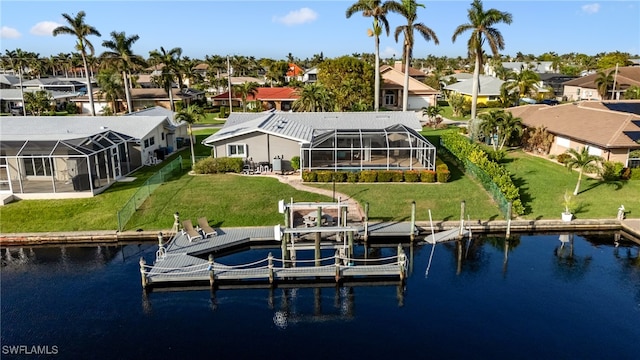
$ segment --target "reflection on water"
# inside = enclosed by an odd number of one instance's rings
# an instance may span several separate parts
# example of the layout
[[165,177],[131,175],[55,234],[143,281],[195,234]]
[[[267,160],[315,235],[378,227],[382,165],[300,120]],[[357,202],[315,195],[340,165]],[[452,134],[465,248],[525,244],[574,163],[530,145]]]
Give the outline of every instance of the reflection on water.
[[[156,244],[118,246],[5,248],[1,250],[2,343],[12,345],[57,345],[61,358],[172,358],[201,357],[205,349],[218,358],[280,357],[285,358],[424,358],[635,358],[640,350],[640,258],[638,246],[613,234],[595,235],[549,234],[539,235],[492,236],[456,242],[404,247],[411,260],[407,282],[323,284],[280,284],[276,288],[250,286],[142,291],[138,263],[139,257],[154,258]],[[232,264],[245,263],[264,256],[274,249],[260,249],[215,256],[217,261]],[[356,248],[356,255],[363,258],[384,257],[395,253],[397,244],[388,246],[379,244]],[[336,341],[342,341],[340,350],[335,348]]]

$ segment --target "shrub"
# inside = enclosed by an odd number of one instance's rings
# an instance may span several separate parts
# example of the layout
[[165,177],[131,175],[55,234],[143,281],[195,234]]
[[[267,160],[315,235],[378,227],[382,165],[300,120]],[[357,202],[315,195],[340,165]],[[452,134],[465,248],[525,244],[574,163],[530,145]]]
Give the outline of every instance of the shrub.
[[377,181],[378,172],[374,170],[363,170],[362,172],[361,170],[359,177],[359,181],[362,182],[372,183]]
[[404,178],[405,182],[418,182],[420,179],[419,172],[415,170],[409,170],[404,172]]
[[608,161],[604,161],[600,170],[600,175],[604,181],[611,181],[620,180],[621,176],[624,166],[622,163],[618,162]]
[[230,172],[239,173],[242,171],[243,164],[243,160],[239,158],[232,158],[226,157],[216,158],[208,157],[204,159],[197,162],[194,166],[194,172],[201,174],[226,173]]
[[195,173],[200,174],[210,174],[217,173],[216,163],[214,158],[208,157],[204,159],[196,162],[194,165],[193,169]]
[[315,171],[306,171],[302,172],[302,178],[304,182],[316,182],[317,180],[317,175]]
[[392,173],[391,174],[391,181],[394,182],[403,182],[404,178],[403,171],[399,170],[393,170],[388,172]]
[[338,171],[333,173],[333,181],[338,182],[345,182],[347,178],[347,172],[342,171]]
[[450,177],[450,171],[448,170],[439,170],[441,171],[437,171],[437,181],[440,183],[447,183]]
[[294,156],[293,158],[292,156],[290,163],[291,161],[291,165],[293,169],[294,170],[298,171],[296,170],[300,169],[300,157],[298,156]]
[[629,179],[632,180],[640,180],[640,168],[635,168],[631,170],[631,173]]
[[558,162],[562,164],[566,164],[567,160],[569,160],[571,157],[572,156],[566,153],[561,153],[563,154],[559,154],[556,159],[557,161]]
[[495,150],[491,149],[488,153],[489,159],[498,163],[501,163],[506,156],[507,152],[503,149]]
[[441,163],[436,165],[436,171],[448,170],[448,165],[444,163]]
[[630,168],[626,167],[622,170],[620,177],[623,180],[629,180],[631,177],[631,173],[632,173]]
[[424,183],[432,183],[436,181],[436,172],[431,170],[424,170],[420,172],[420,181]]
[[357,172],[348,172],[347,175],[347,182],[351,183],[355,183],[358,182],[359,178],[359,173]]
[[227,114],[226,107],[222,106],[220,108],[219,114],[219,118],[223,118],[222,119],[227,117]]
[[388,170],[378,171],[377,180],[379,182],[390,182],[392,181],[393,173],[392,171]]
[[333,172],[331,171],[317,171],[317,177],[316,181],[319,182],[332,182],[333,176]]

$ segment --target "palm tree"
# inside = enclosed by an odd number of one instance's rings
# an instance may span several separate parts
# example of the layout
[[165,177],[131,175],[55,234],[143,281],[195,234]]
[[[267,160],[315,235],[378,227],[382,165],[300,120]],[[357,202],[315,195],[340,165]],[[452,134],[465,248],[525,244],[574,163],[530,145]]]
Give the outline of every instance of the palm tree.
[[505,144],[509,142],[513,137],[515,135],[522,135],[522,119],[518,117],[513,117],[513,113],[502,110],[490,110],[492,111],[480,113],[478,116],[482,121],[480,124],[481,131],[492,138],[493,150],[502,150]]
[[368,35],[374,37],[375,47],[375,69],[374,86],[375,90],[374,103],[374,110],[379,111],[380,89],[380,69],[379,46],[379,36],[381,35],[383,27],[388,37],[389,33],[389,25],[386,18],[387,10],[387,3],[383,3],[379,0],[358,0],[356,3],[351,5],[346,11],[346,17],[349,18],[356,12],[362,12],[363,17],[373,17],[373,29],[368,29]]
[[28,53],[19,48],[13,51],[5,50],[5,58],[9,67],[15,71],[17,69],[19,76],[19,82],[21,98],[23,114],[23,116],[26,116],[26,111],[24,91],[22,84],[23,82],[23,76],[24,70],[27,66],[29,61],[28,57]]
[[242,100],[243,107],[243,111],[246,112],[247,110],[247,104],[246,100],[249,95],[255,96],[257,94],[257,90],[260,85],[255,82],[245,82],[241,84],[233,86],[233,92],[241,96]]
[[[125,32],[118,32],[114,31],[110,33],[112,40],[103,41],[102,46],[110,50],[103,52],[100,56],[106,63],[111,65],[122,72],[122,76],[125,95],[127,103],[127,110],[130,114],[133,110],[130,90],[131,86],[129,78],[132,70],[136,70],[145,67],[145,60],[140,56],[134,54],[131,48],[132,44],[139,39],[139,35],[126,36]],[[113,110],[117,113],[117,108]]]
[[319,112],[331,111],[334,107],[334,102],[332,97],[328,90],[322,85],[318,83],[311,83],[305,85],[297,90],[296,93],[300,97],[293,102],[292,109],[299,112],[312,112],[321,111]]
[[475,57],[475,63],[473,76],[471,112],[471,138],[475,139],[475,121],[477,110],[477,102],[479,87],[479,78],[482,61],[483,52],[482,47],[486,40],[489,44],[494,56],[498,56],[498,50],[504,49],[504,40],[502,34],[493,26],[499,23],[503,22],[510,25],[512,21],[512,15],[506,12],[502,12],[495,9],[491,9],[484,11],[481,0],[474,0],[468,12],[469,23],[459,25],[454,32],[452,39],[454,43],[457,37],[468,30],[472,32],[468,42],[468,49],[469,55]]
[[160,47],[160,51],[156,50],[150,51],[150,62],[157,66],[161,64],[163,65],[161,71],[158,81],[168,94],[170,101],[170,106],[172,111],[175,111],[172,87],[175,79],[178,78],[180,84],[181,84],[180,75],[178,72],[178,62],[182,52],[181,48],[177,47],[167,51],[162,47]]
[[182,109],[176,113],[175,118],[176,121],[183,121],[187,123],[190,142],[190,146],[192,166],[192,169],[195,163],[194,142],[192,131],[192,124],[197,122],[205,118],[204,109],[196,105],[188,105],[187,107]]
[[[96,77],[97,82],[99,87],[98,96],[105,99],[107,101],[112,103],[111,111],[118,114],[119,108],[117,100],[121,97],[123,90],[127,88],[123,86],[123,80],[127,78],[120,78],[117,70],[111,69],[104,69],[99,71]],[[103,116],[105,114],[103,108]]]
[[521,67],[520,72],[511,71],[508,75],[505,85],[505,88],[509,91],[517,90],[518,98],[521,98],[525,96],[530,94],[535,87],[540,81],[539,75],[531,70]]
[[600,162],[601,158],[598,156],[589,154],[588,148],[585,146],[579,151],[571,148],[566,151],[566,153],[571,156],[565,161],[565,165],[570,171],[574,168],[578,168],[579,172],[579,177],[573,194],[575,197],[578,193],[582,176],[584,170],[587,170]]
[[394,1],[388,3],[388,7],[389,11],[396,12],[408,20],[406,25],[396,27],[394,36],[397,43],[401,32],[404,36],[403,57],[405,72],[404,76],[403,95],[403,111],[407,111],[408,104],[409,70],[414,43],[414,29],[428,42],[432,39],[437,46],[440,43],[434,31],[422,23],[415,23],[417,18],[417,8],[425,5],[417,3],[415,0],[403,0],[400,4]]
[[59,26],[53,30],[53,36],[64,34],[73,35],[77,37],[76,50],[80,51],[82,58],[87,84],[87,91],[89,99],[91,112],[92,116],[95,116],[95,112],[91,81],[89,73],[89,69],[87,61],[87,49],[92,56],[95,53],[93,45],[87,38],[90,35],[101,36],[100,32],[92,26],[85,23],[84,19],[86,15],[84,11],[80,11],[74,18],[64,12],[62,15],[67,22],[69,26]]
[[597,87],[598,93],[603,101],[607,96],[609,89],[612,85],[614,81],[613,76],[613,71],[606,72],[604,71],[600,71],[597,73],[597,77],[594,81]]

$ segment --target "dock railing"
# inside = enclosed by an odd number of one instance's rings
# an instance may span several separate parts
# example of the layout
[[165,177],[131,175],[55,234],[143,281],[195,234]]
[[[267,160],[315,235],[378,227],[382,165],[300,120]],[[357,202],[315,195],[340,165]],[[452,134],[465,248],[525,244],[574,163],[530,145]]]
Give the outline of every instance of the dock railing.
[[155,174],[148,179],[132,196],[117,213],[118,227],[119,232],[123,231],[126,225],[135,212],[158,187],[168,179],[178,174],[182,171],[182,156],[179,156],[163,167]]

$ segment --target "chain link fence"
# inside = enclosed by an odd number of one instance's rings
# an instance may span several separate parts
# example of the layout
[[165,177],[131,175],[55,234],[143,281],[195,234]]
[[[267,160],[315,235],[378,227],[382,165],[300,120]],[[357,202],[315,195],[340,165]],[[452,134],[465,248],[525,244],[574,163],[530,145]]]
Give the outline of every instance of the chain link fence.
[[118,223],[118,231],[123,231],[126,225],[135,212],[160,185],[170,178],[181,173],[183,160],[181,155],[176,158],[162,168],[155,174],[148,179],[125,204],[117,213]]

